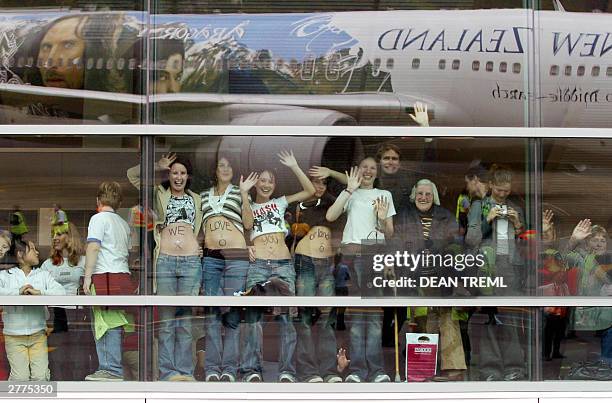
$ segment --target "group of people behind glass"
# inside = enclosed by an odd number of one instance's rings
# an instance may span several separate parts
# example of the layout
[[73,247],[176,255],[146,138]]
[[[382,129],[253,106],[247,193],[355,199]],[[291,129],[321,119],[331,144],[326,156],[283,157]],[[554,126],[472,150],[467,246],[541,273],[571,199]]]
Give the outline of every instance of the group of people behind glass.
[[[366,157],[343,174],[325,167],[311,167],[308,177],[299,166],[292,152],[280,152],[280,163],[292,171],[301,187],[298,193],[274,197],[277,178],[271,169],[240,177],[238,185],[231,184],[235,174],[230,157],[219,154],[216,161],[213,186],[197,195],[190,188],[193,169],[189,161],[174,154],[164,155],[156,164],[156,171],[168,177],[155,188],[155,282],[157,295],[198,295],[201,287],[204,295],[270,295],[335,296],[337,274],[352,295],[362,295],[372,272],[363,250],[364,246],[398,238],[410,252],[446,252],[461,242],[456,217],[441,205],[436,185],[425,178],[414,184],[410,175],[400,175],[400,149],[386,143],[375,157]],[[383,311],[379,308],[348,307],[344,315],[350,329],[349,361],[337,351],[335,332],[338,316],[337,309],[306,307],[297,309],[276,307],[273,311],[279,339],[278,382],[387,382],[391,380],[385,372],[381,340]],[[506,198],[510,195],[512,173],[499,168],[490,173],[478,167],[465,176],[466,186],[474,200],[470,209],[465,246],[486,253],[488,273],[506,277],[510,292],[515,291],[521,282],[521,258],[516,250],[514,241],[524,228],[522,209]],[[263,380],[262,321],[264,310],[258,307],[246,308],[241,347],[241,313],[239,308],[209,307],[205,316],[205,381],[236,381],[258,382]],[[158,338],[159,374],[161,380],[180,381],[194,380],[193,375],[191,307],[161,307]],[[480,340],[481,370],[487,380],[513,380],[525,377],[524,358],[517,328],[510,324],[512,314],[503,326],[488,326]],[[426,316],[426,331],[440,333],[441,372],[452,380],[461,378],[466,368],[459,323],[462,312],[453,308],[431,308],[418,314]],[[419,295],[438,296],[451,295],[455,290],[447,288],[423,289]],[[327,178],[334,178],[344,186],[335,198],[327,189]],[[135,187],[140,185],[138,166],[128,170],[128,176]],[[390,190],[374,187],[378,177],[394,184]],[[487,325],[500,324],[497,311],[492,308]],[[201,227],[204,233],[203,252],[199,247],[198,237]],[[398,216],[391,189],[401,201]],[[337,365],[338,360],[348,363],[348,369]],[[339,225],[338,218],[346,216],[344,225]],[[290,211],[293,223],[285,221]],[[341,234],[340,246],[333,240]]]
[[[97,194],[97,212],[89,221],[86,246],[84,246],[76,226],[63,215],[61,220],[52,220],[52,245],[50,257],[39,266],[39,253],[34,243],[25,239],[10,237],[8,233],[0,233],[0,258],[11,250],[17,266],[0,271],[0,295],[76,295],[82,283],[82,293],[100,295],[124,295],[134,293],[135,288],[131,280],[128,259],[130,244],[130,227],[116,212],[122,202],[121,186],[115,182],[104,182],[99,187]],[[93,373],[85,376],[89,370],[87,354],[82,334],[75,332],[83,319],[82,308],[77,306],[54,307],[54,321],[52,329],[47,326],[47,308],[43,306],[4,306],[2,318],[3,322],[4,345],[10,368],[9,381],[46,381],[59,378],[57,372],[61,372],[67,379],[84,379],[94,381],[120,381],[124,379],[123,363],[138,368],[138,362],[133,360],[134,354],[124,355],[123,347],[128,336],[123,333],[133,333],[134,315],[126,310],[116,308],[96,307],[92,309],[92,327],[99,368]],[[49,364],[49,347],[55,351]]]

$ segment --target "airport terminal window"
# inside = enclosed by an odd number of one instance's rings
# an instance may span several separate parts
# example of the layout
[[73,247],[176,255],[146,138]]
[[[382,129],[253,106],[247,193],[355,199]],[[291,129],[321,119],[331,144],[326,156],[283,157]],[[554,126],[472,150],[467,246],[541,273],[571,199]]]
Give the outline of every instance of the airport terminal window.
[[[117,182],[124,196],[117,220],[129,228],[133,246],[126,258],[130,274],[116,284],[123,294],[149,289],[157,295],[244,296],[247,308],[149,307],[147,311],[121,309],[127,327],[110,336],[132,354],[114,374],[124,379],[183,380],[194,377],[200,380],[294,381],[327,380],[387,381],[395,377],[395,354],[404,357],[405,331],[440,334],[439,371],[420,378],[408,375],[408,380],[499,381],[550,379],[594,379],[604,373],[609,357],[610,307],[544,308],[537,317],[534,308],[371,308],[364,317],[363,307],[331,308],[281,308],[273,305],[274,296],[448,297],[455,296],[581,295],[596,296],[608,289],[607,234],[610,214],[603,198],[586,198],[574,186],[600,190],[609,169],[606,139],[542,139],[543,206],[534,206],[527,140],[516,138],[425,138],[266,136],[157,137],[154,141],[155,177],[142,178],[137,137],[3,137],[1,165],[10,179],[0,193],[8,209],[0,225],[11,233],[0,232],[0,249],[4,270],[29,270],[40,260],[53,276],[55,251],[66,248],[64,263],[73,269],[76,279],[48,292],[67,293],[81,289],[79,252],[65,244],[69,238],[89,244],[95,231],[95,211],[95,196],[107,201],[99,182]],[[68,323],[69,335],[51,333],[47,342],[63,353],[74,348],[70,337],[75,336],[83,354],[83,365],[68,372],[58,365],[64,355],[49,353],[52,380],[76,380],[90,373],[94,378],[109,375],[95,372],[101,364],[91,349],[94,338],[85,337],[92,312],[88,307],[70,311],[52,309],[48,325],[58,329]],[[396,251],[420,253],[452,259],[451,265],[436,259],[413,270],[397,265],[391,270],[381,262]],[[247,307],[250,295],[271,296],[270,308]],[[139,204],[139,191],[150,191],[156,204],[147,212]],[[130,375],[125,363],[136,362],[146,347],[150,359]],[[358,205],[357,200],[373,191],[389,200]],[[540,242],[531,218],[540,207],[542,216]],[[542,326],[539,350],[530,342],[535,326]],[[376,366],[360,367],[361,354],[375,358]],[[403,328],[396,345],[393,327],[395,315]],[[535,352],[542,353],[542,373],[534,371]],[[0,292],[10,293],[13,286],[0,276]],[[215,353],[220,345],[227,349],[228,362]],[[93,162],[105,170],[86,175]],[[94,280],[96,293],[111,292]],[[590,378],[584,376],[588,368],[601,368]],[[150,261],[145,277],[140,260]],[[85,322],[76,323],[73,315],[85,315]],[[25,158],[36,163],[27,166],[18,163]],[[4,326],[5,330],[13,325],[5,314]],[[352,363],[345,369],[344,354]],[[365,350],[356,347],[367,339]],[[573,331],[578,339],[564,336]],[[11,349],[9,336],[4,348]]]

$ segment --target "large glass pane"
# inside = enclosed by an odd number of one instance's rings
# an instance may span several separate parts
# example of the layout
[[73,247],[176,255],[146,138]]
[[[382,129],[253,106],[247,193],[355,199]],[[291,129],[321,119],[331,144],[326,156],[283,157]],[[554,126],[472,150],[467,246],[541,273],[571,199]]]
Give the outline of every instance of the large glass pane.
[[[532,35],[530,13],[521,2],[314,2],[196,2],[156,1],[151,20],[151,53],[153,60],[150,82],[152,122],[179,124],[300,125],[425,125],[422,119],[413,119],[417,101],[426,104],[430,123],[437,126],[524,126],[529,124],[529,91]],[[509,8],[502,12],[488,8]]]
[[[0,343],[0,380],[15,382],[34,381],[38,383],[48,381],[117,380],[136,381],[140,380],[140,355],[144,347],[142,343],[143,325],[141,314],[145,311],[140,307],[118,307],[57,306],[51,307],[26,305],[28,306],[3,306],[2,311],[2,343]],[[56,295],[63,289],[62,285],[40,274],[31,274],[28,278],[35,290],[44,292],[48,295]],[[17,288],[18,284],[8,279],[20,268],[16,268],[0,272],[1,291],[3,295]],[[105,329],[99,325],[102,318],[108,318],[112,316],[124,319],[124,325]],[[19,297],[25,301],[29,298],[25,296]]]
[[[540,294],[563,297],[568,295],[609,297],[612,278],[609,241],[610,221],[610,208],[605,196],[609,191],[606,187],[610,169],[608,145],[609,139],[547,139],[543,140],[543,244],[540,262]],[[595,379],[610,376],[611,348],[612,307],[592,306],[588,307],[545,307],[542,313],[544,379]],[[587,203],[584,197],[594,187],[601,189],[595,199],[591,197]]]
[[[526,308],[471,308],[409,307],[387,308],[388,314],[378,307],[234,307],[230,308],[206,307],[157,307],[153,329],[154,345],[152,361],[153,379],[176,381],[188,379],[211,382],[308,382],[315,383],[363,382],[496,381],[531,380],[529,341],[533,325],[530,320],[531,310]],[[267,285],[268,295],[276,292],[274,285]]]
[[7,2],[3,2],[0,8],[0,124],[104,124],[139,123],[144,121],[143,62],[145,43],[141,36],[144,30],[143,2],[139,0],[120,2],[84,2],[80,1],[52,2]]
[[608,1],[569,1],[553,2],[561,5],[565,10],[553,10],[552,2],[538,2],[544,9],[537,12],[535,22],[538,34],[539,49],[538,72],[540,82],[534,93],[540,112],[536,125],[548,127],[611,127],[610,114],[612,110],[612,92],[609,85],[609,79],[612,72],[607,55],[611,48],[608,26],[610,7]]
[[[86,246],[98,245],[96,265],[92,272],[97,294],[108,293],[130,295],[138,292],[141,272],[140,253],[141,230],[145,227],[139,193],[128,181],[125,175],[127,168],[139,161],[139,139],[135,137],[88,136],[84,137],[25,136],[0,138],[0,166],[3,172],[0,196],[0,228],[9,232],[12,238],[11,252],[1,262],[7,268],[15,267],[18,263],[15,247],[32,244],[38,249],[40,264],[55,275],[57,280],[70,286],[70,294],[75,294],[79,288],[79,278],[84,275]],[[103,273],[115,273],[119,279],[112,279]]]
[[[157,293],[162,280],[159,275],[162,271],[173,279],[170,257],[197,258],[200,226],[204,233],[204,260],[226,259],[246,262],[287,261],[298,256],[331,261],[338,252],[350,260],[359,284],[352,294],[366,297],[476,295],[514,295],[533,294],[535,274],[531,257],[529,169],[525,160],[527,141],[519,139],[456,138],[308,137],[227,136],[223,137],[157,137],[156,142],[156,183],[163,185],[155,188],[158,245],[155,256],[166,263],[157,266]],[[163,289],[162,293],[196,295],[197,288],[187,290]],[[245,287],[238,284],[223,295],[231,295]],[[346,178],[354,166],[353,178]],[[194,266],[194,278],[200,278]],[[397,282],[387,282],[394,275]],[[295,272],[290,263],[288,273]],[[206,285],[206,268],[203,280]]]

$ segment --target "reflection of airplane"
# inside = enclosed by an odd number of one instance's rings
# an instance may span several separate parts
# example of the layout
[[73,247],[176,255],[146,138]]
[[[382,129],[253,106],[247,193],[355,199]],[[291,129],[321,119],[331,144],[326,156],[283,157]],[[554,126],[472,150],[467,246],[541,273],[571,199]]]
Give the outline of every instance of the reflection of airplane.
[[[156,27],[150,33],[152,38],[187,40],[182,94],[155,94],[149,98],[156,122],[182,124],[308,125],[357,124],[409,125],[414,100],[429,104],[432,125],[477,126],[522,126],[526,124],[547,126],[610,127],[612,112],[612,85],[608,84],[612,73],[612,35],[608,32],[610,17],[605,14],[570,13],[558,11],[517,10],[470,10],[359,12],[308,14],[159,15],[155,17]],[[142,103],[147,97],[33,87],[2,85],[0,95],[5,105],[19,105],[40,98],[40,102],[57,104],[84,97],[92,120],[104,115],[107,121],[119,123],[134,117],[132,112],[121,113],[124,106]],[[26,91],[29,99],[18,99]],[[186,28],[176,29],[178,23]]]

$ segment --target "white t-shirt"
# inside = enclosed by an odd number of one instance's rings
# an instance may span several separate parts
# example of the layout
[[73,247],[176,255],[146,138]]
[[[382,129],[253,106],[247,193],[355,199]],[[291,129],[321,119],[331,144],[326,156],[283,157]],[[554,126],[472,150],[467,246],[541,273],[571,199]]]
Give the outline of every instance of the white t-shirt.
[[388,191],[375,188],[371,189],[363,189],[359,188],[353,192],[344,207],[343,211],[347,213],[347,221],[344,230],[342,240],[342,244],[362,244],[364,240],[380,241],[384,239],[384,233],[376,230],[377,219],[373,204],[376,199],[381,196],[386,198],[389,204],[388,212],[386,218],[392,217],[396,214],[391,193]]
[[98,242],[101,247],[96,263],[93,274],[112,273],[129,273],[128,258],[128,252],[131,246],[130,228],[126,221],[117,214],[113,212],[106,211],[95,214],[90,220],[88,228],[87,242]]
[[254,220],[250,238],[252,240],[261,235],[280,232],[287,234],[288,230],[285,224],[284,214],[288,205],[285,195],[281,197],[269,200],[268,202],[261,204],[252,202],[251,205]]
[[61,284],[64,288],[67,295],[76,295],[80,284],[80,279],[84,274],[85,262],[85,258],[83,255],[76,266],[72,266],[65,257],[63,261],[60,265],[53,265],[52,260],[50,259],[45,260],[39,269],[49,272],[55,281]]

